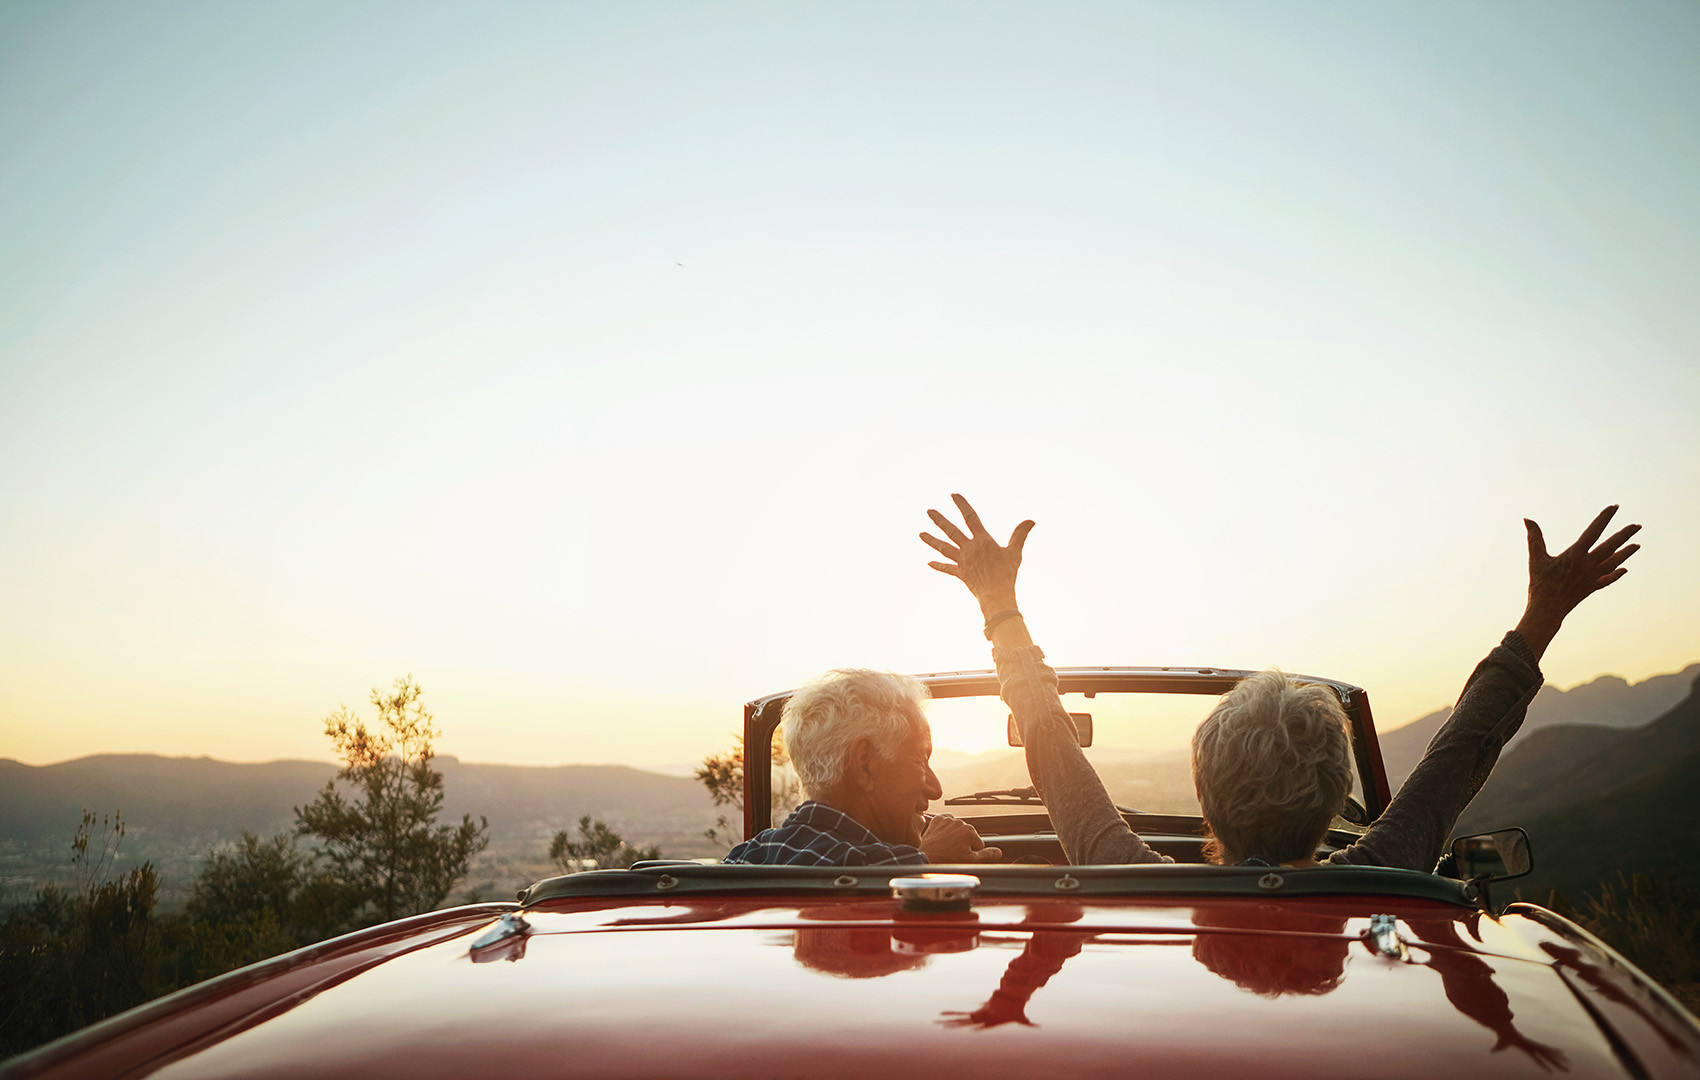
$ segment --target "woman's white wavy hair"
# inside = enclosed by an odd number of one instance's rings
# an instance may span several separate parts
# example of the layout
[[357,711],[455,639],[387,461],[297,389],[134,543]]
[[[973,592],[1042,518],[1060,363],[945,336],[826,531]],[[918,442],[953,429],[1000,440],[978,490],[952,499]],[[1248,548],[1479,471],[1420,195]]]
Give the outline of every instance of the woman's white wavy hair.
[[869,738],[885,760],[889,760],[923,717],[921,704],[931,696],[925,686],[910,676],[867,669],[836,669],[796,690],[783,709],[782,724],[784,744],[805,795],[810,799],[825,797],[843,776],[851,746],[860,738]]
[[1205,852],[1213,861],[1232,864],[1254,857],[1277,863],[1313,858],[1332,818],[1343,809],[1352,787],[1351,760],[1346,714],[1335,695],[1324,686],[1297,684],[1276,669],[1246,677],[1224,696],[1194,734],[1192,745],[1193,771],[1206,824],[1213,838]]

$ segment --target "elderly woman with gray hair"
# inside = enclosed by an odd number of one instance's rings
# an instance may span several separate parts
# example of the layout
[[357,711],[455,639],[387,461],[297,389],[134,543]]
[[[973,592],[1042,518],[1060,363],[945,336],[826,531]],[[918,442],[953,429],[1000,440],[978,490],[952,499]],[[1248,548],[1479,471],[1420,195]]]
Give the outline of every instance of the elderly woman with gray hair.
[[[1640,546],[1626,543],[1641,527],[1632,524],[1599,541],[1617,506],[1604,509],[1570,548],[1549,556],[1539,526],[1527,520],[1530,583],[1527,606],[1520,621],[1476,668],[1450,716],[1392,802],[1358,842],[1328,855],[1329,862],[1433,870],[1457,818],[1486,780],[1505,742],[1516,732],[1542,679],[1538,662],[1567,615],[1588,596],[1625,575],[1623,564]],[[1276,670],[1249,676],[1223,697],[1192,738],[1193,773],[1214,861],[1230,864],[1312,866],[1331,819],[1343,809],[1351,789],[1350,753],[1344,710],[1326,688],[1296,684]],[[1032,781],[1044,799],[1066,856],[1074,864],[1170,862],[1147,846],[1122,818],[1078,745],[1057,691],[1056,675],[1031,637],[1017,605],[1015,583],[1032,520],[1018,524],[1006,545],[997,544],[963,496],[953,494],[964,528],[934,509],[927,512],[944,537],[922,533],[920,538],[949,561],[928,564],[963,581],[980,605],[1004,697],[1020,727]]]

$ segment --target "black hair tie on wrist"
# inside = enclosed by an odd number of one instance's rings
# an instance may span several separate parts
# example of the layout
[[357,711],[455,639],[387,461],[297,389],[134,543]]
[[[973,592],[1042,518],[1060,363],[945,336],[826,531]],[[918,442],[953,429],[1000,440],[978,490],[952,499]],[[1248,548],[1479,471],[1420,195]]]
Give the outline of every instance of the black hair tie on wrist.
[[985,620],[984,631],[985,638],[990,642],[993,638],[993,632],[996,626],[1011,618],[1022,618],[1021,611],[1012,608],[995,613]]

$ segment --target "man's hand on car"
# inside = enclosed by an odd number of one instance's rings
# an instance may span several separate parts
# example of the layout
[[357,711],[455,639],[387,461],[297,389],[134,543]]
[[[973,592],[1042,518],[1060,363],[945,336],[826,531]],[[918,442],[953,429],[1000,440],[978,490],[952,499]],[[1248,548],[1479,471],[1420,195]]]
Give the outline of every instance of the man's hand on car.
[[985,845],[976,830],[966,822],[949,814],[932,815],[923,831],[919,846],[930,863],[994,862],[1002,860],[1002,852],[1000,848]]

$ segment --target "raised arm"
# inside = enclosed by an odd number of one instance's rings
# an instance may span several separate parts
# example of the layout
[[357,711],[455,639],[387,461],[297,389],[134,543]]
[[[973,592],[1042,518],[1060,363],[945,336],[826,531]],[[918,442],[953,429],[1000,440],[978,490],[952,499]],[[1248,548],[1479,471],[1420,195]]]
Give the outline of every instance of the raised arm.
[[979,604],[997,667],[1001,693],[1022,734],[1030,777],[1046,804],[1066,857],[1074,864],[1170,861],[1152,851],[1127,825],[1083,754],[1058,693],[1055,672],[1044,663],[1043,653],[1035,645],[1018,607],[1015,587],[1025,542],[1035,523],[1024,520],[1002,546],[993,538],[969,503],[960,495],[952,495],[964,527],[934,509],[927,512],[945,538],[922,532],[921,539],[946,559],[928,565],[961,580]]
[[1460,815],[1488,779],[1505,743],[1520,729],[1528,705],[1543,682],[1538,663],[1566,617],[1587,597],[1625,575],[1623,564],[1640,546],[1626,543],[1641,527],[1630,524],[1602,542],[1599,538],[1618,509],[1612,505],[1601,512],[1568,549],[1549,556],[1539,525],[1526,519],[1529,555],[1529,590],[1526,610],[1514,630],[1475,667],[1450,717],[1432,739],[1423,756],[1389,806],[1361,841],[1333,854],[1330,861],[1405,867],[1425,871],[1432,869]]

